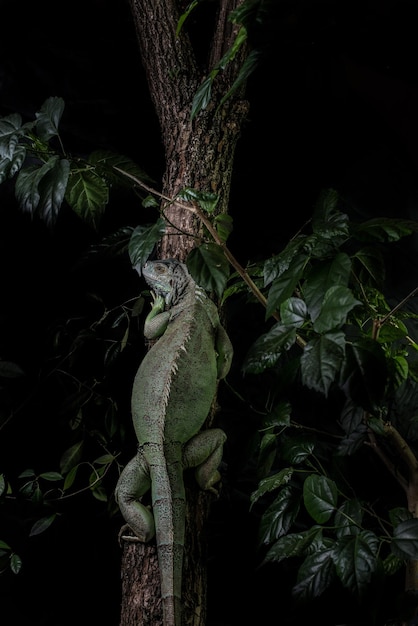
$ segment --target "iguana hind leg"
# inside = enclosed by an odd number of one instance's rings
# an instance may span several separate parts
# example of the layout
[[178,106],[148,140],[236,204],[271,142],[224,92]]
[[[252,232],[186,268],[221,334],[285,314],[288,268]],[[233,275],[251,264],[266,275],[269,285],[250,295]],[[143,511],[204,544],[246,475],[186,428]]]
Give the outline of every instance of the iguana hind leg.
[[155,535],[155,524],[153,514],[149,508],[141,503],[140,500],[145,493],[149,491],[151,483],[147,464],[140,450],[137,455],[126,465],[119,478],[115,491],[115,497],[123,517],[129,526],[135,534],[139,541],[146,542],[150,541]]
[[226,439],[226,434],[220,429],[209,429],[199,433],[190,439],[184,447],[183,458],[183,465],[185,469],[189,467],[196,467],[195,475],[199,486],[204,490],[208,490],[216,494],[219,494],[214,485],[219,482],[221,477],[218,469],[222,460],[223,446]]

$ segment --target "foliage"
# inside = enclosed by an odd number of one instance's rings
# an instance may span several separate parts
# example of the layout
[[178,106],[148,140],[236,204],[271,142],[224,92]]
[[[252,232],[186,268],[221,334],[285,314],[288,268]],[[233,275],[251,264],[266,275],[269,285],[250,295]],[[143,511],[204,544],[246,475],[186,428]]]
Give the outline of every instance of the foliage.
[[[382,219],[356,224],[338,209],[338,194],[329,189],[319,201],[311,221],[311,232],[297,235],[280,254],[264,262],[264,288],[267,294],[267,318],[279,311],[279,320],[251,346],[243,365],[245,374],[260,376],[269,370],[274,373],[275,384],[269,388],[270,406],[263,423],[259,460],[261,480],[258,488],[252,495],[252,505],[263,503],[259,542],[265,549],[264,562],[280,562],[286,559],[299,559],[298,577],[292,593],[302,602],[319,596],[337,580],[358,598],[363,597],[374,576],[395,573],[407,560],[418,558],[418,521],[411,513],[412,500],[406,498],[408,487],[415,479],[418,401],[417,344],[406,325],[418,317],[401,306],[391,309],[383,293],[385,245],[415,231],[418,226],[412,222]],[[361,486],[349,481],[354,468],[361,474],[358,464],[365,448],[376,450],[405,490],[405,505],[387,509],[384,503],[375,502],[369,493],[356,495]],[[294,414],[291,404],[283,399],[291,390],[280,387],[279,379],[290,380],[315,397],[326,397],[332,410],[331,416],[312,425],[308,415]],[[408,392],[415,398],[408,416],[403,410]]]
[[[187,259],[188,268],[198,283],[225,302],[242,292],[265,304],[265,332],[253,343],[241,368],[246,377],[267,380],[265,417],[261,426],[258,459],[260,484],[251,497],[251,506],[261,511],[260,544],[266,562],[298,561],[298,575],[293,589],[295,597],[304,601],[320,595],[336,581],[361,598],[376,575],[396,573],[407,561],[418,559],[418,520],[410,513],[410,504],[389,506],[370,497],[350,476],[360,474],[365,451],[375,450],[406,492],[413,478],[417,429],[418,346],[410,329],[416,317],[405,308],[411,293],[393,309],[385,297],[385,254],[389,245],[417,230],[417,223],[396,219],[375,219],[356,224],[339,208],[340,200],[335,190],[326,190],[319,200],[310,221],[278,254],[244,270],[226,247],[233,220],[215,214],[217,196],[185,188],[175,199],[163,199],[150,185],[145,173],[126,157],[98,151],[85,158],[66,154],[58,129],[65,103],[58,97],[46,100],[33,122],[24,123],[17,113],[0,119],[0,181],[15,178],[16,197],[22,210],[40,218],[52,229],[65,205],[91,226],[97,229],[114,185],[125,185],[140,193],[144,206],[156,209],[155,223],[123,228],[104,240],[94,249],[127,256],[139,272],[165,232],[164,203],[176,201],[199,216],[205,233]],[[113,514],[116,509],[111,495],[120,467],[118,458],[125,434],[116,421],[119,407],[106,388],[106,378],[139,331],[144,296],[108,309],[103,303],[93,319],[67,319],[66,329],[56,329],[57,368],[51,371],[65,381],[66,401],[62,408],[72,431],[72,442],[61,455],[59,470],[35,472],[31,467],[20,473],[17,487],[5,476],[0,476],[0,500],[4,504],[24,499],[32,504],[30,537],[46,531],[59,518],[62,501],[87,490]],[[294,405],[295,393],[325,399],[332,411],[317,421]],[[19,573],[22,560],[5,540],[0,542],[0,566]],[[86,346],[93,347],[102,363],[101,377],[81,367]],[[7,381],[24,375],[17,364],[0,361],[0,376]],[[106,417],[98,427],[97,412]]]

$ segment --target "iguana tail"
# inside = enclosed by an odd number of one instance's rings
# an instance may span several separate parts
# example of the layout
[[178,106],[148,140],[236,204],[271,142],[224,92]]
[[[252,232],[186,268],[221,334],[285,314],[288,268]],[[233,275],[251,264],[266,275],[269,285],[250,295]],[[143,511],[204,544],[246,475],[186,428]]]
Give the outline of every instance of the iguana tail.
[[164,453],[158,455],[159,461],[154,460],[150,466],[152,489],[152,502],[156,533],[156,538],[161,584],[161,593],[163,609],[164,626],[181,626],[181,616],[182,576],[185,524],[185,493],[183,479],[182,454],[180,444],[171,444],[168,449],[164,445]]

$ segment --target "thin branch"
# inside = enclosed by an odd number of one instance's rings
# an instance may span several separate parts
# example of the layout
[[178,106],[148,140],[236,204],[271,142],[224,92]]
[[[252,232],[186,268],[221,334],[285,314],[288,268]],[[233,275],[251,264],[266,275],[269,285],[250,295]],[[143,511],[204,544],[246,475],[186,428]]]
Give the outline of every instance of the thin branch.
[[[174,203],[181,208],[194,213],[204,225],[209,232],[216,244],[221,247],[228,261],[241,277],[260,303],[267,309],[267,300],[249,275],[234,256],[223,241],[219,237],[217,231],[213,228],[212,224],[199,207],[195,204],[190,205],[166,196],[154,189],[131,174],[113,165],[115,170],[134,181],[139,186],[150,193],[171,204]],[[296,340],[300,347],[304,347],[306,343],[299,335]],[[276,311],[272,315],[275,320],[280,321],[280,317]]]

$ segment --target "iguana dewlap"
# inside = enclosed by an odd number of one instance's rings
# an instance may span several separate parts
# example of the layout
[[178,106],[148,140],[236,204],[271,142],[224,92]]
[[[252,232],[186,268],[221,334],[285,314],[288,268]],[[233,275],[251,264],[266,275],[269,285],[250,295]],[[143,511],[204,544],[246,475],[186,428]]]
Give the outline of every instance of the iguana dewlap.
[[[197,481],[202,489],[214,491],[214,486],[220,479],[218,469],[226,436],[221,429],[200,430],[209,413],[216,392],[217,380],[228,374],[233,352],[231,343],[220,322],[216,306],[190,276],[185,265],[175,260],[149,261],[142,270],[143,276],[155,295],[153,307],[145,321],[144,334],[147,339],[156,341],[144,358],[134,380],[132,396],[132,418],[138,442],[138,452],[121,473],[115,493],[122,515],[139,540],[147,542],[156,535],[163,606],[164,626],[181,626],[181,587],[185,523],[185,493],[183,479],[183,469],[195,467]],[[141,503],[141,498],[151,488],[152,511]]]

